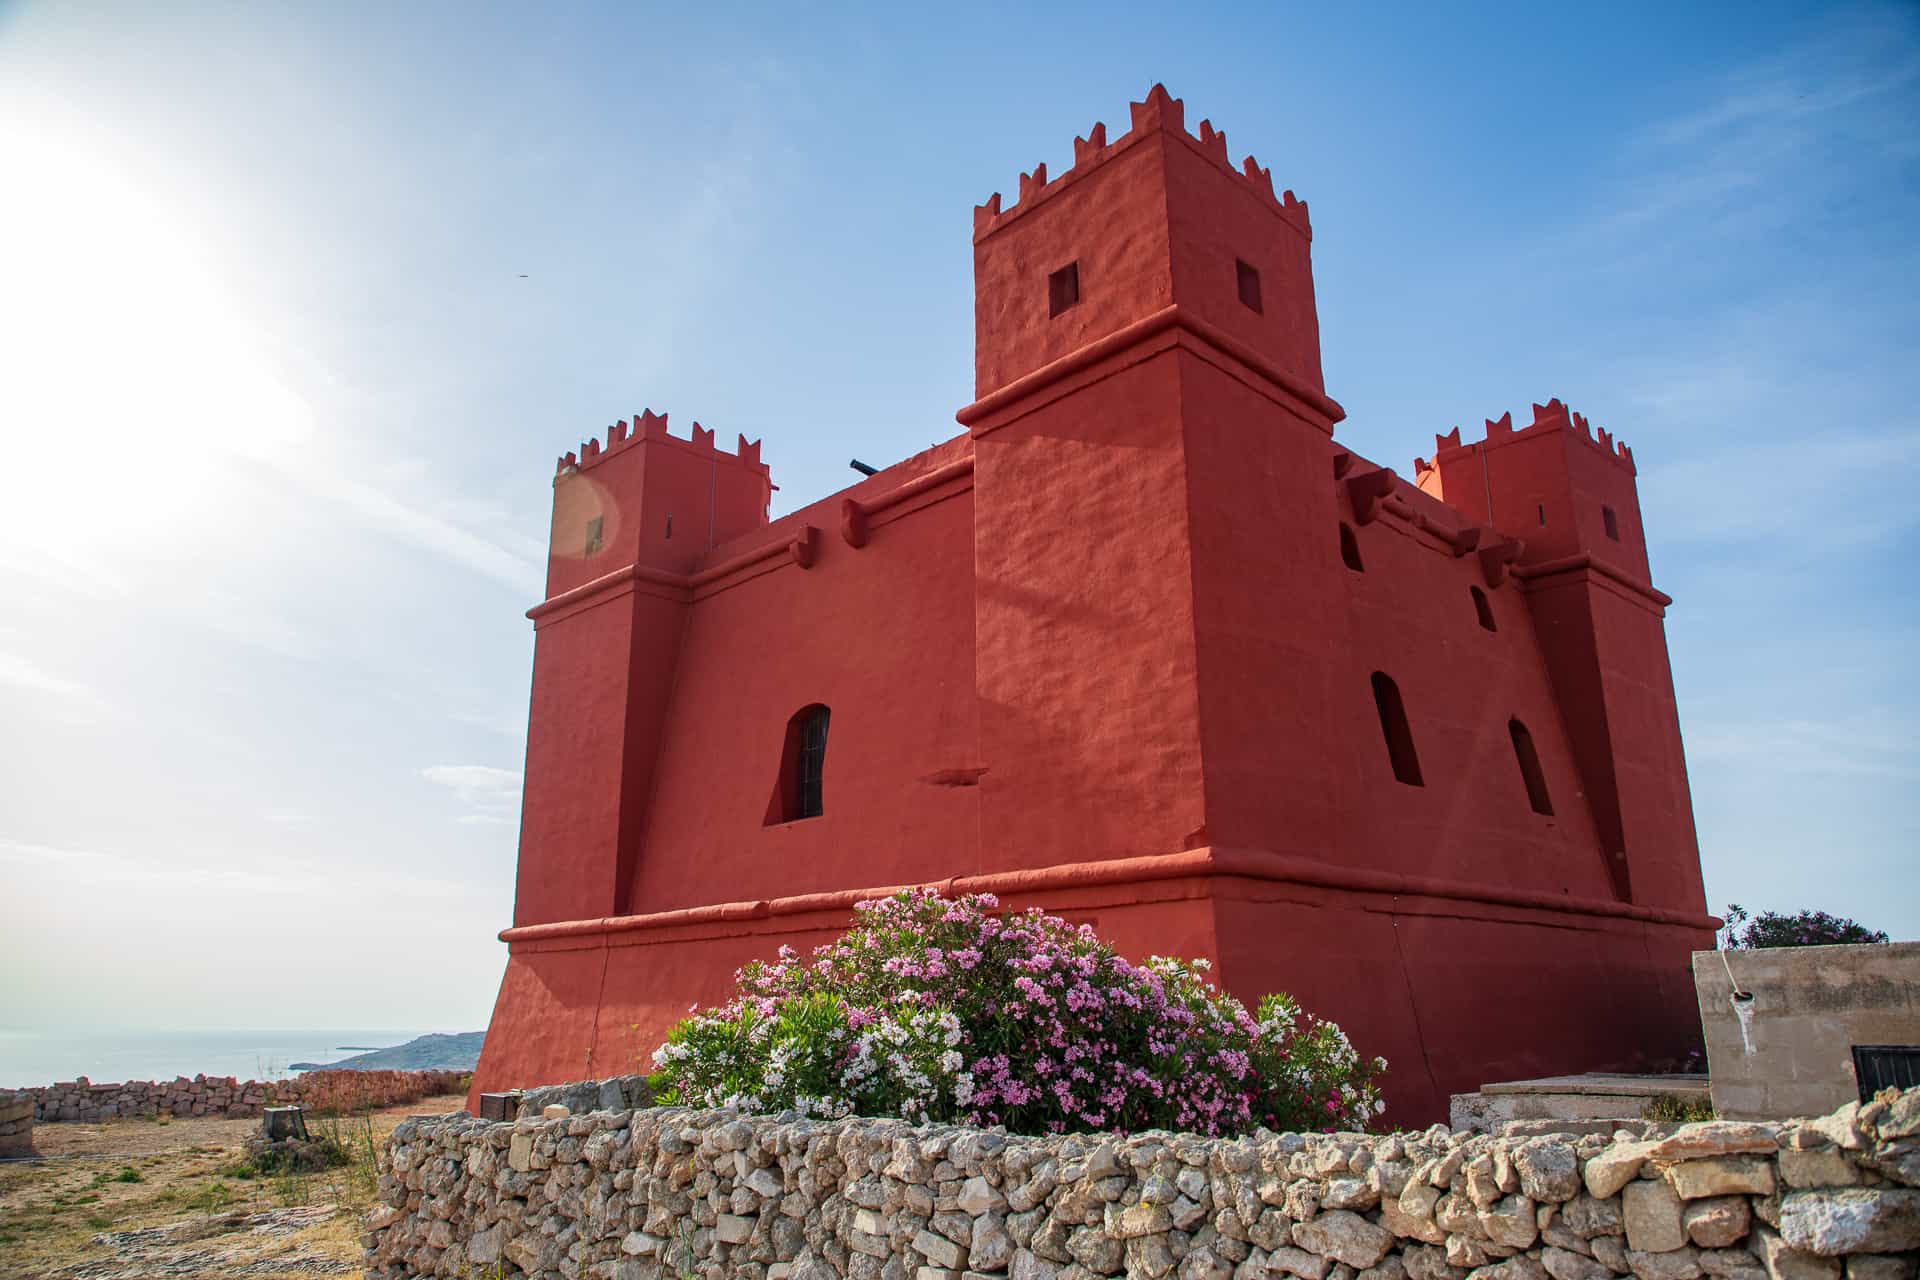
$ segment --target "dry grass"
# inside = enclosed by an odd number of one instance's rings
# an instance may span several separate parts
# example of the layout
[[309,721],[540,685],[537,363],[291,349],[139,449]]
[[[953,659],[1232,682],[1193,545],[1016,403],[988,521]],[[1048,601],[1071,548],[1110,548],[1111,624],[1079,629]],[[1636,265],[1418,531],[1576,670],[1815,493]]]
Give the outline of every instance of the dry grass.
[[0,1164],[0,1279],[135,1275],[192,1262],[194,1275],[271,1280],[319,1275],[360,1276],[357,1216],[371,1203],[377,1182],[372,1155],[397,1123],[409,1115],[452,1111],[465,1104],[459,1095],[446,1095],[356,1118],[318,1118],[309,1128],[338,1142],[349,1159],[339,1167],[308,1174],[261,1174],[247,1162],[246,1141],[260,1121],[205,1118],[46,1125],[34,1130],[39,1162]]

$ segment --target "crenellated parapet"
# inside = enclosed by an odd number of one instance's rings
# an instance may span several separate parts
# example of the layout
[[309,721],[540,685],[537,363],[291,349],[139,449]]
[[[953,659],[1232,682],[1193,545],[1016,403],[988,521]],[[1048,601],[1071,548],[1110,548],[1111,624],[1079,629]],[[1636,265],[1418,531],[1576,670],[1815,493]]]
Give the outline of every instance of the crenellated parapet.
[[673,436],[668,430],[668,416],[646,409],[633,417],[631,429],[627,420],[620,420],[608,428],[604,447],[597,436],[582,444],[578,452],[568,452],[558,459],[555,475],[565,475],[589,469],[642,441],[671,441],[679,447],[693,449],[764,471],[766,467],[760,456],[761,440],[748,441],[744,435],[738,435],[736,450],[731,453],[717,448],[715,432],[693,422],[690,439]]
[[1602,428],[1591,428],[1583,415],[1572,411],[1556,397],[1543,404],[1533,403],[1533,421],[1524,428],[1514,428],[1511,411],[1496,419],[1485,419],[1483,440],[1463,442],[1461,430],[1457,425],[1448,434],[1435,436],[1435,453],[1432,461],[1418,457],[1414,461],[1416,479],[1435,471],[1442,458],[1480,445],[1497,446],[1517,438],[1541,435],[1553,431],[1564,431],[1574,434],[1631,474],[1637,474],[1631,449]]
[[1209,120],[1200,121],[1198,137],[1185,130],[1183,100],[1171,97],[1163,85],[1155,83],[1144,102],[1130,103],[1130,131],[1109,145],[1105,123],[1096,123],[1085,137],[1075,137],[1073,167],[1050,182],[1044,162],[1019,177],[1017,204],[1003,209],[1001,193],[996,192],[974,211],[974,238],[976,242],[1047,201],[1153,133],[1163,131],[1176,134],[1225,171],[1243,179],[1257,195],[1303,237],[1312,239],[1307,205],[1287,189],[1276,197],[1270,169],[1262,167],[1250,153],[1237,168],[1230,160],[1225,132],[1215,129]]

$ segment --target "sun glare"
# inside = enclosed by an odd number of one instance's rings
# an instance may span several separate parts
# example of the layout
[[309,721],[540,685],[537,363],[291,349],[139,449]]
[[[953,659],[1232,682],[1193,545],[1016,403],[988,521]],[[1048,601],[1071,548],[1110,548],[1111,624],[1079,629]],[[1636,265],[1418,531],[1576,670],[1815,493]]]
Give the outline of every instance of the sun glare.
[[286,450],[307,435],[306,409],[274,376],[235,293],[226,286],[217,228],[175,196],[143,188],[111,152],[80,139],[55,137],[17,120],[0,126],[0,166],[15,193],[0,205],[0,346],[7,372],[0,382],[0,538],[14,554],[45,557],[54,565],[82,565],[103,551],[161,552],[218,522],[233,493],[235,460]]

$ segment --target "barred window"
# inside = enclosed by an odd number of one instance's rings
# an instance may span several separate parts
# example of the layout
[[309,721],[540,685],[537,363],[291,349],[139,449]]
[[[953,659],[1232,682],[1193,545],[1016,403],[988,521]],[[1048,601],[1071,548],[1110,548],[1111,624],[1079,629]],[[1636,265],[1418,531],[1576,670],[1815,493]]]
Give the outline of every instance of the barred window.
[[830,711],[824,704],[813,704],[795,713],[787,723],[779,771],[764,824],[771,825],[822,816],[824,809],[824,768]]

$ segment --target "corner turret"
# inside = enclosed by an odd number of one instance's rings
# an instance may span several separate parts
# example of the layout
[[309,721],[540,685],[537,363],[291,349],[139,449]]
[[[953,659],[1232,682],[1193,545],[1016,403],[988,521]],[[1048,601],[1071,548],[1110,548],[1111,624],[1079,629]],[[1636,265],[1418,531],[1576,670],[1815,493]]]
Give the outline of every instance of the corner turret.
[[1555,398],[1534,406],[1531,424],[1515,430],[1511,412],[1485,422],[1485,439],[1463,444],[1459,427],[1436,439],[1433,460],[1415,459],[1417,486],[1472,518],[1526,543],[1522,564],[1543,564],[1589,554],[1645,583],[1650,575],[1631,450],[1603,429],[1592,431],[1586,419]]
[[715,433],[694,422],[690,440],[670,435],[667,415],[645,410],[634,417],[631,430],[625,419],[608,428],[604,447],[597,437],[559,458],[556,469],[547,594],[550,598],[617,569],[637,565],[669,572],[686,572],[715,545],[766,524],[772,486],[768,467],[760,460],[760,442],[740,437],[732,454],[716,447]]

